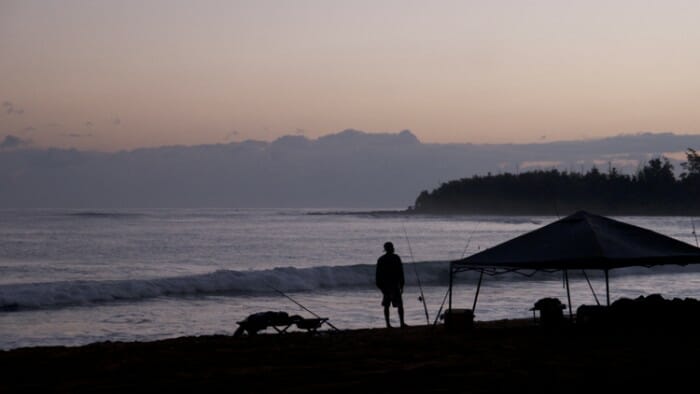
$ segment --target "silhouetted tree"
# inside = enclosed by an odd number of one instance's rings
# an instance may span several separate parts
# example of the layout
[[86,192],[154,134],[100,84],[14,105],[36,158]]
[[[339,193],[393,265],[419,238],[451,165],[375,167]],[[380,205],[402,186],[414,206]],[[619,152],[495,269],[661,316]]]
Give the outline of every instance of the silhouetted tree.
[[675,183],[675,177],[673,173],[673,166],[666,157],[658,157],[650,160],[638,173],[638,179],[642,182],[657,185],[669,185]]
[[551,214],[581,209],[586,209],[604,213],[668,213],[685,214],[700,211],[700,159],[694,150],[688,149],[688,162],[681,164],[686,171],[680,180],[675,179],[672,163],[663,156],[650,159],[634,176],[621,174],[610,164],[606,175],[594,167],[585,173],[561,172],[555,169],[524,172],[516,175],[508,173],[496,175],[476,176],[447,182],[432,191],[422,191],[416,200],[412,212],[421,213],[466,213]]
[[696,201],[700,200],[700,156],[695,149],[688,148],[686,154],[687,162],[680,164],[685,171],[681,175],[683,187],[686,199],[692,201]]
[[700,156],[693,148],[688,148],[686,152],[687,162],[681,164],[682,168],[686,171],[680,176],[683,178],[690,176],[700,176]]

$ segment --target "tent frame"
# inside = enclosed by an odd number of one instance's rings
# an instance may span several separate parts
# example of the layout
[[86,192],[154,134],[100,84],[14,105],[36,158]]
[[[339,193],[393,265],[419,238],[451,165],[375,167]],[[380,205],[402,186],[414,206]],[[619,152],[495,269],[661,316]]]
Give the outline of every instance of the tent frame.
[[[511,273],[515,273],[530,277],[539,272],[555,273],[553,272],[563,271],[565,287],[566,287],[568,309],[570,320],[573,316],[570,290],[568,273],[569,269],[533,269],[530,273],[520,272],[525,269],[519,268],[499,268],[486,266],[476,267],[467,267],[462,265],[458,266],[454,262],[450,262],[449,286],[448,293],[449,300],[448,303],[448,310],[452,310],[454,277],[457,273],[471,271],[476,271],[480,272],[471,312],[475,312],[484,274],[494,276]],[[606,305],[610,307],[609,269],[603,269],[605,278],[606,294]],[[597,302],[597,297],[591,285],[591,290]]]
[[598,305],[600,304],[585,270],[602,270],[605,278],[606,306],[610,306],[610,287],[609,270],[633,266],[648,267],[662,265],[684,265],[700,263],[700,248],[651,230],[584,211],[579,211],[571,215],[460,260],[452,261],[450,265],[449,309],[452,309],[452,293],[454,285],[454,274],[465,271],[480,271],[480,276],[473,305],[475,309],[484,274],[492,276],[510,273],[531,276],[538,272],[562,272],[562,279],[567,292],[567,299],[570,317],[573,317],[569,280],[569,271],[581,269]]

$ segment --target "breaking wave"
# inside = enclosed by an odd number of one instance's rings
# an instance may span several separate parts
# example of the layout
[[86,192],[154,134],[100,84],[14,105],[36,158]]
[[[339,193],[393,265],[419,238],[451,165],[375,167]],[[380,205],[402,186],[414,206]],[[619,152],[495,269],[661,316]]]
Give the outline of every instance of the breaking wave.
[[[310,291],[331,289],[373,287],[374,283],[375,268],[373,264],[362,265],[297,268],[291,267],[252,271],[221,270],[206,274],[162,278],[98,281],[88,281],[84,280],[0,285],[0,311],[11,311],[27,309],[50,308],[116,301],[132,301],[165,296],[176,297],[180,296],[224,294],[254,296],[270,294],[276,289],[286,292]],[[446,283],[449,276],[448,264],[444,262],[423,262],[415,265],[423,284]],[[415,285],[415,280],[412,264],[405,264],[406,278],[407,285]]]
[[[248,271],[220,270],[205,274],[147,279],[89,281],[83,280],[0,285],[0,312],[16,311],[30,309],[53,308],[119,301],[136,301],[165,296],[170,297],[184,297],[198,295],[264,296],[279,290],[285,292],[309,292],[321,290],[334,290],[348,288],[374,288],[375,264],[363,264],[359,265],[300,268],[290,267]],[[432,262],[404,263],[406,286],[417,286],[417,276],[423,285],[430,286],[436,285],[447,286],[449,279],[449,265],[445,260]],[[696,272],[700,271],[700,266],[668,266],[649,269],[641,267],[613,270],[613,276],[666,274]],[[541,273],[531,277],[514,274],[493,277],[488,281],[561,280],[561,273]],[[470,283],[478,277],[477,272],[465,272],[454,279]],[[589,277],[594,278],[603,276],[599,271],[589,271]],[[570,271],[570,277],[581,277],[581,272]]]

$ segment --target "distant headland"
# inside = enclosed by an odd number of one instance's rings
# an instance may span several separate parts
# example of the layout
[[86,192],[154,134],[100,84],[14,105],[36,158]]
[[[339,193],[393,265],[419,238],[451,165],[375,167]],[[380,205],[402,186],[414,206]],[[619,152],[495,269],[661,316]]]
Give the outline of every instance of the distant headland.
[[665,156],[653,157],[633,175],[622,174],[611,164],[605,173],[595,167],[584,173],[561,171],[556,169],[531,171],[517,174],[507,173],[494,175],[478,176],[445,182],[434,190],[421,192],[413,205],[405,213],[420,214],[530,214],[558,215],[584,209],[603,214],[632,215],[700,215],[700,157],[695,150],[689,148],[686,153],[687,161],[681,164],[683,171],[679,177],[675,176],[673,166]]

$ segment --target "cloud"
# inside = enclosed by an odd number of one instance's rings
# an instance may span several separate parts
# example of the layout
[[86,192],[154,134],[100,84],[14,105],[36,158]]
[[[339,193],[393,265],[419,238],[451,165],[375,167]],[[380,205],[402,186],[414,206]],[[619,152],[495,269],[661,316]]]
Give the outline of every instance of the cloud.
[[519,168],[525,170],[531,168],[535,168],[539,169],[546,168],[555,168],[559,166],[566,164],[561,161],[524,161],[520,163]]
[[24,109],[17,107],[10,101],[4,101],[2,105],[6,114],[12,115],[13,114],[17,115],[21,115],[25,112]]
[[240,134],[240,132],[239,131],[234,129],[226,135],[225,140],[226,141],[231,140]]
[[62,136],[72,138],[76,138],[91,137],[94,135],[91,133],[64,133],[66,134],[62,134]]
[[31,140],[25,140],[13,135],[7,135],[0,143],[0,149],[12,149],[21,147],[26,146],[31,144]]

